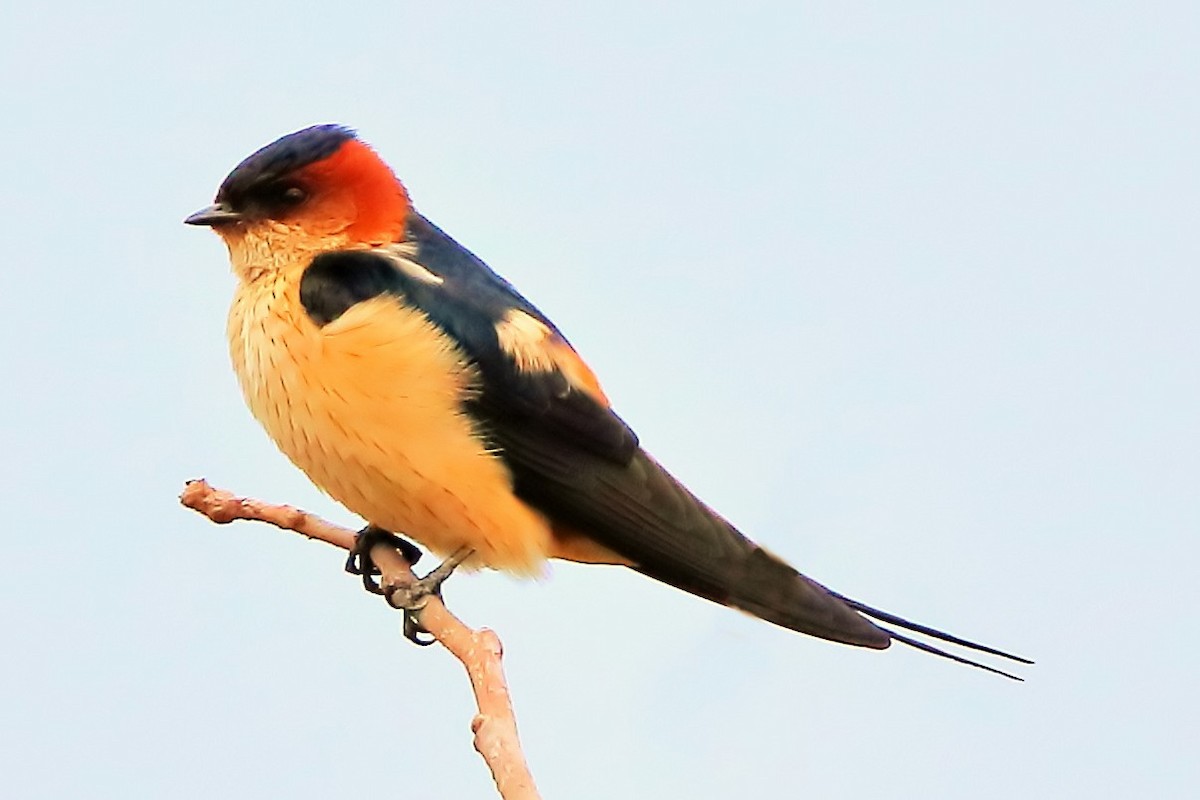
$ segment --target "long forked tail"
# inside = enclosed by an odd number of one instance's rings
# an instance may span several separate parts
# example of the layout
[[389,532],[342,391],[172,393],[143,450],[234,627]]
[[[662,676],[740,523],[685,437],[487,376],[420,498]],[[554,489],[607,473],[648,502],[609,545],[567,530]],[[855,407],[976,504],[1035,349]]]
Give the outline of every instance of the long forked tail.
[[639,571],[689,592],[747,612],[764,620],[796,631],[846,644],[883,650],[895,641],[937,656],[1019,681],[1024,679],[1008,672],[945,650],[887,627],[893,626],[949,644],[1026,664],[1032,661],[989,646],[977,643],[872,607],[836,592],[800,573],[786,562],[746,539],[718,517],[712,515],[713,522],[721,522],[728,534],[720,558],[703,558],[698,547],[692,554],[692,560],[674,559],[668,568],[643,564],[636,567]]
[[[1004,651],[955,636],[922,624],[913,622],[885,611],[880,610],[830,590],[825,589],[832,595],[856,611],[878,622],[896,626],[909,631],[927,636],[940,641],[1025,664],[1033,664],[1033,661]],[[1022,682],[1023,678],[979,662],[955,654],[921,641],[896,632],[888,628],[882,628],[894,640],[931,654],[1007,677]]]
[[626,464],[596,454],[562,448],[558,438],[546,439],[536,427],[499,418],[491,420],[492,431],[514,473],[517,494],[566,530],[577,532],[621,555],[631,568],[652,578],[708,600],[744,611],[783,628],[841,643],[874,649],[886,649],[894,640],[935,655],[1018,680],[1017,676],[954,654],[875,624],[872,619],[956,645],[1025,663],[1033,662],[880,611],[831,591],[742,535],[733,525],[705,505],[640,448]]

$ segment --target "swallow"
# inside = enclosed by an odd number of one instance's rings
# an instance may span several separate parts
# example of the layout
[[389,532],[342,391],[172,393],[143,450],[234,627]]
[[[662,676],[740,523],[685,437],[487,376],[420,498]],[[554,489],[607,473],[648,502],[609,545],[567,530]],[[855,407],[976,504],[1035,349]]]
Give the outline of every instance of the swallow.
[[1022,663],[1033,662],[881,611],[828,589],[752,541],[695,496],[643,450],[634,431],[615,413],[596,376],[552,321],[487,265],[414,209],[406,189],[376,152],[348,128],[327,123],[291,133],[249,155],[222,181],[213,203],[185,219],[186,224],[211,227],[226,244],[237,285],[227,323],[229,352],[246,404],[282,452],[322,490],[368,522],[368,529],[403,534],[438,554],[469,553],[467,564],[526,576],[539,574],[548,559],[623,566],[685,591],[795,631],[848,645],[884,650],[894,641],[1010,677],[1014,676],[885,626]]

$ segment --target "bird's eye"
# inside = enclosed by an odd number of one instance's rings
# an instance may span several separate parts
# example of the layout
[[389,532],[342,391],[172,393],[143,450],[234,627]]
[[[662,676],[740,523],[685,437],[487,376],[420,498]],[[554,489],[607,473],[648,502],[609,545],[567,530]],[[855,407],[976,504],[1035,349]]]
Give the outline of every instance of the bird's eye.
[[290,205],[295,205],[304,201],[307,197],[306,191],[298,186],[289,186],[281,193],[281,199],[286,203]]

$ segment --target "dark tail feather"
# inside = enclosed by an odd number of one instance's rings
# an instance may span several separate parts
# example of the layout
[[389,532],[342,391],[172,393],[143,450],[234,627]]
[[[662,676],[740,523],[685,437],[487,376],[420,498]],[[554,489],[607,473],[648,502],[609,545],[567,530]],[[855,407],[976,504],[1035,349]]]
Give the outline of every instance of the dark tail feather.
[[636,450],[628,462],[564,444],[564,438],[554,429],[528,424],[506,409],[488,406],[486,391],[478,408],[485,416],[488,429],[514,473],[516,493],[563,528],[581,533],[626,558],[637,571],[692,594],[739,609],[786,628],[841,643],[877,649],[887,648],[893,639],[929,653],[1013,678],[1013,676],[895,633],[873,623],[869,617],[954,644],[1025,663],[1029,661],[913,623],[832,592],[744,537],[736,528],[708,508],[642,450]]
[[890,644],[890,633],[859,614],[853,606],[767,551],[742,538],[745,543],[742,554],[725,559],[726,571],[723,596],[713,597],[719,602],[741,609],[769,622],[803,633],[842,643],[882,650]]
[[1003,676],[1010,679],[1023,682],[1024,678],[964,657],[956,655],[918,640],[899,634],[886,628],[882,628],[895,640],[928,653]]
[[[909,631],[922,634],[938,640],[1025,664],[1034,664],[1031,660],[995,648],[970,641],[872,607],[834,592],[829,592],[858,612],[879,621],[894,625]],[[893,639],[925,652],[969,665],[1016,680],[1024,679],[986,665],[945,651],[931,645],[887,629],[885,629]]]

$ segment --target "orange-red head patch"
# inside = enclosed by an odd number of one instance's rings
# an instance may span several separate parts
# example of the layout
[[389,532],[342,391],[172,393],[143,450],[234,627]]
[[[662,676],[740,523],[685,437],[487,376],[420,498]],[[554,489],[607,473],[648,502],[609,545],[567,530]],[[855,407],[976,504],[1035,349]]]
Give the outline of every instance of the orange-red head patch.
[[365,244],[380,245],[400,241],[411,206],[405,189],[389,168],[369,146],[354,138],[345,142],[331,155],[298,170],[294,178],[311,192],[310,207],[304,210],[305,217],[316,221],[331,219],[348,222],[347,231],[352,241]]
[[348,129],[337,125],[319,125],[290,134],[253,153],[234,169],[221,185],[216,201],[239,214],[245,221],[276,220],[301,227],[316,235],[343,233],[352,243],[383,244],[400,240],[411,207],[405,189],[386,164]]

